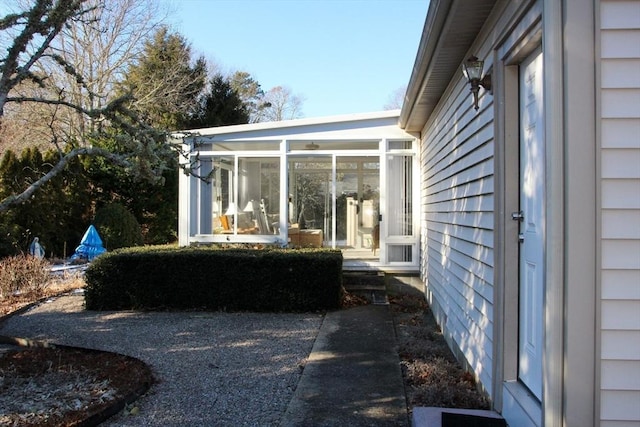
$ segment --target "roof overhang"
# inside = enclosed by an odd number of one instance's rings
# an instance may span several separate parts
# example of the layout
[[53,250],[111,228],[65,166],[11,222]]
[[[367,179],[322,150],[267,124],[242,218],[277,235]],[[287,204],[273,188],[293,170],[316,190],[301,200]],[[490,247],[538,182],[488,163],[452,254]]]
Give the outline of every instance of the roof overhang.
[[401,111],[399,124],[406,132],[420,132],[450,83],[455,73],[459,73],[460,67],[468,51],[498,0],[431,0],[416,58]]
[[170,139],[174,142],[178,143],[186,139],[195,138],[202,142],[266,141],[293,140],[331,140],[338,141],[357,140],[402,139],[415,137],[402,130],[398,125],[400,110],[390,110],[373,113],[365,113],[281,121],[186,130],[173,132]]
[[273,131],[277,132],[280,129],[285,129],[311,127],[326,126],[338,126],[342,124],[358,122],[368,122],[389,119],[397,119],[400,113],[400,110],[390,110],[380,112],[351,114],[334,116],[319,117],[256,123],[250,124],[234,125],[177,131],[178,133],[206,135],[215,135],[234,134],[246,132],[266,132]]

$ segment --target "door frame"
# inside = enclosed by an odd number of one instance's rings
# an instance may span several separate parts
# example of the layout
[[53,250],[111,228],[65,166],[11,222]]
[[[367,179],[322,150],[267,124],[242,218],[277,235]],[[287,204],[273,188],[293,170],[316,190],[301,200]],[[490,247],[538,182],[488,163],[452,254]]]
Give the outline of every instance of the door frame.
[[[541,18],[543,12],[542,1],[538,1],[521,17],[494,52],[494,68],[496,103],[495,121],[496,143],[495,161],[496,191],[495,228],[496,238],[496,284],[494,291],[497,316],[494,323],[494,352],[492,384],[493,405],[511,424],[529,427],[545,425],[546,409],[551,398],[562,403],[562,394],[555,395],[552,389],[561,391],[562,381],[563,352],[561,342],[558,347],[554,340],[563,333],[561,327],[551,331],[547,326],[554,320],[562,324],[562,311],[556,311],[562,304],[562,300],[550,303],[548,297],[550,287],[546,285],[543,300],[543,346],[542,399],[536,399],[518,379],[519,305],[519,222],[511,220],[511,213],[520,211],[520,131],[519,92],[520,64],[536,50],[542,49],[545,79],[543,85],[546,161],[545,169],[547,238],[545,253],[545,283],[552,283],[557,262],[549,266],[550,247],[558,243],[548,238],[550,230],[562,223],[562,211],[552,211],[558,207],[562,210],[562,202],[557,200],[558,192],[548,191],[549,185],[558,181],[557,169],[549,165],[549,156],[553,156],[558,147],[549,149],[550,133],[553,126],[563,126],[557,119],[549,118],[550,107],[554,101],[548,97],[549,81],[556,81],[552,78],[546,78],[548,68],[546,47],[542,42],[544,30]],[[561,421],[561,412],[549,411],[555,419],[551,426]],[[553,385],[549,383],[549,374],[552,370],[555,377],[551,378]],[[555,367],[560,367],[560,372],[554,371]],[[560,319],[554,319],[559,313]]]
[[[399,268],[415,266],[420,258],[420,233],[418,232],[420,223],[420,189],[418,183],[420,179],[419,161],[416,149],[416,141],[409,141],[382,140],[381,145],[381,150],[384,154],[380,159],[381,196],[380,211],[381,218],[380,225],[380,260],[386,265],[392,265]],[[391,212],[395,209],[391,208],[392,201],[389,194],[397,191],[398,182],[393,180],[393,175],[389,169],[389,162],[394,157],[402,157],[409,160],[411,164],[411,174],[404,178],[411,183],[411,190],[404,189],[404,195],[410,198],[410,207],[404,213],[410,213],[412,235],[405,235],[401,233],[392,234],[391,220],[399,220]],[[400,253],[410,250],[411,254],[411,261],[391,261],[391,251],[398,248]],[[392,145],[397,142],[410,143],[410,148],[405,147],[399,148]]]
[[[495,217],[496,243],[494,349],[492,392],[494,408],[505,415],[507,399],[515,400],[524,413],[533,413],[535,422],[520,425],[543,425],[549,427],[571,425],[598,426],[600,401],[599,378],[599,310],[597,294],[600,284],[600,266],[598,238],[600,231],[598,220],[599,189],[596,183],[599,170],[597,151],[599,146],[598,97],[599,79],[598,45],[593,33],[597,23],[596,8],[586,6],[579,0],[538,0],[522,15],[514,18],[495,48],[493,59],[496,150],[495,154],[496,200]],[[526,391],[511,386],[517,383],[517,355],[512,344],[517,337],[517,262],[513,259],[517,251],[517,225],[509,216],[518,206],[518,103],[518,63],[542,43],[545,70],[544,93],[546,139],[547,243],[544,306],[543,402],[528,398]],[[593,260],[593,265],[585,265],[585,260]],[[574,47],[568,53],[565,43]]]

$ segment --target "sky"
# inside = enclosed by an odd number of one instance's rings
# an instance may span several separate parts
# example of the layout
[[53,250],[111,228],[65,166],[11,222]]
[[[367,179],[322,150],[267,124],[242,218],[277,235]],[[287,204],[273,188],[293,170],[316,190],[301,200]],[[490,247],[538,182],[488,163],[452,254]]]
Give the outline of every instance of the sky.
[[193,53],[217,64],[224,73],[240,70],[248,72],[266,91],[275,86],[288,86],[293,93],[303,98],[302,109],[304,118],[382,111],[399,89],[405,87],[409,81],[428,7],[428,0],[181,0],[173,3],[170,23],[191,45]]

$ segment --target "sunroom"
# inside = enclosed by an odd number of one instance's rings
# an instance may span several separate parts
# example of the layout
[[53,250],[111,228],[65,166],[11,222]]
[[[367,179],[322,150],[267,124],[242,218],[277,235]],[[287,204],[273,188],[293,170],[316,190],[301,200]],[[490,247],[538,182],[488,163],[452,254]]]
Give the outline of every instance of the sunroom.
[[218,243],[245,243],[297,247],[318,247],[337,248],[343,251],[345,269],[367,269],[389,271],[417,271],[419,258],[419,201],[417,139],[398,127],[399,110],[376,113],[208,128],[178,132],[173,135],[174,141],[182,145],[181,170],[179,185],[179,244],[183,246]]

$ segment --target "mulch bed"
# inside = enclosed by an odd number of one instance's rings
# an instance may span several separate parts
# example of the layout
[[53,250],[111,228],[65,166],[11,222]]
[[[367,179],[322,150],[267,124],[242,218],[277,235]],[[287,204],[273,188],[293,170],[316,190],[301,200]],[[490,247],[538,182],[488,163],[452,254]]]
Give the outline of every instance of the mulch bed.
[[140,360],[131,357],[113,353],[64,346],[60,347],[19,348],[0,353],[0,425],[15,426],[91,426],[96,425],[125,407],[125,404],[134,400],[146,391],[154,381],[150,368]]
[[416,407],[442,407],[472,409],[489,409],[489,401],[478,389],[473,376],[462,368],[449,348],[423,296],[404,294],[402,295],[393,295],[389,298],[393,315],[399,350],[399,354],[409,409]]

